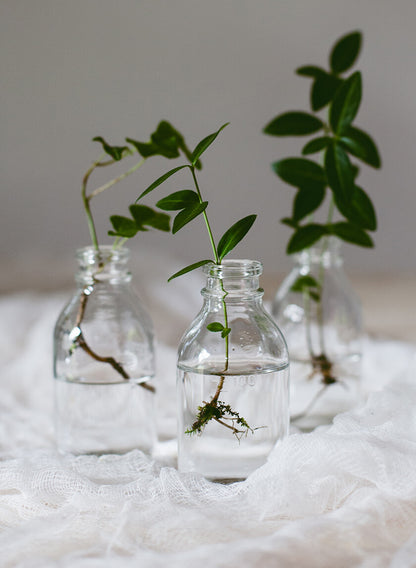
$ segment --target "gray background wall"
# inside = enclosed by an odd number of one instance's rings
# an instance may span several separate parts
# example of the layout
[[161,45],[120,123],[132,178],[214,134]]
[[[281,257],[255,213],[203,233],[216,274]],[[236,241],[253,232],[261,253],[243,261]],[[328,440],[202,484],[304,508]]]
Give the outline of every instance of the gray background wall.
[[[161,118],[166,118],[183,131],[192,146],[227,120],[231,123],[206,156],[201,181],[203,193],[210,202],[210,214],[218,237],[234,220],[256,211],[260,218],[236,255],[262,259],[267,272],[285,271],[290,263],[283,252],[291,231],[277,221],[291,211],[292,189],[280,183],[270,170],[270,161],[298,152],[302,141],[280,140],[264,136],[261,128],[278,113],[291,109],[307,109],[310,82],[293,74],[296,67],[309,63],[326,65],[329,48],[340,35],[358,28],[364,33],[364,47],[358,65],[364,76],[364,98],[356,123],[374,135],[384,160],[381,173],[364,167],[360,180],[376,204],[380,224],[374,252],[349,246],[345,252],[350,270],[365,273],[416,270],[415,221],[416,199],[414,170],[416,142],[416,41],[415,37],[416,1],[404,0],[132,0],[0,0],[1,135],[1,214],[0,233],[1,289],[37,285],[44,280],[58,282],[54,265],[64,267],[76,248],[89,242],[79,191],[82,174],[101,149],[90,138],[100,134],[116,145],[127,136],[145,140]],[[150,254],[170,255],[188,263],[211,254],[203,225],[196,221],[175,237],[153,233],[143,234],[133,245],[138,259]],[[106,241],[109,213],[126,213],[127,207],[145,186],[175,163],[153,159],[137,175],[92,203],[102,242]],[[177,178],[175,189],[189,187],[186,178]],[[91,187],[108,179],[100,171]]]

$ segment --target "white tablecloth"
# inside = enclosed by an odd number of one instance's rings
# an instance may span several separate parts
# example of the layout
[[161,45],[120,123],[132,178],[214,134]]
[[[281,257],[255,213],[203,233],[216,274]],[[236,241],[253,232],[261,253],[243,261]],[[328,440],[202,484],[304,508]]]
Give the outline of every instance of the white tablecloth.
[[0,566],[33,568],[66,567],[94,568],[143,567],[262,567],[328,567],[405,568],[416,565],[416,348],[399,342],[366,339],[365,347],[365,386],[370,393],[364,406],[336,418],[332,427],[318,429],[310,434],[293,434],[275,448],[267,464],[251,475],[246,481],[226,486],[215,484],[193,474],[179,474],[174,466],[175,440],[168,440],[175,428],[175,348],[158,343],[159,430],[162,441],[155,461],[137,451],[121,456],[62,458],[54,451],[52,417],[51,329],[65,298],[59,294],[40,295],[22,294],[0,298]]

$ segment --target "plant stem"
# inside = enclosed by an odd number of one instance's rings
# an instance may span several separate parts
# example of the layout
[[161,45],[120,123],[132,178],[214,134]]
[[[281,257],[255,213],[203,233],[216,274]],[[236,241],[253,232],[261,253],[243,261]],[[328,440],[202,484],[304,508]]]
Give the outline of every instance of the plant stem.
[[90,202],[93,198],[114,185],[118,183],[141,167],[145,163],[145,158],[143,158],[130,169],[91,192],[91,194],[87,195],[87,186],[90,176],[97,167],[103,167],[114,164],[116,160],[109,160],[105,162],[101,161],[107,154],[103,153],[98,160],[94,162],[85,174],[82,183],[82,188],[81,193],[88,224],[91,240],[95,250],[99,253],[99,247],[96,229],[91,210]]
[[[89,290],[88,294],[83,290],[81,294],[80,302],[75,325],[79,330],[78,336],[74,342],[96,361],[108,364],[119,374],[121,375],[123,379],[128,380],[131,378],[120,363],[110,356],[101,356],[94,351],[88,344],[86,341],[81,328],[89,296],[91,294],[91,290]],[[151,392],[155,392],[155,388],[153,386],[146,383],[137,383],[143,388]]]
[[[323,307],[322,303],[324,282],[325,278],[325,274],[324,257],[328,249],[328,238],[324,237],[322,241],[322,247],[320,255],[320,265],[318,279],[319,287],[321,291],[320,298],[317,307],[317,314],[318,324],[320,343],[320,347],[322,355],[326,354],[325,353],[324,322],[323,319]],[[331,198],[328,211],[327,224],[331,224],[334,212],[334,199],[331,194]]]
[[310,312],[311,306],[309,290],[305,289],[303,292],[303,302],[305,313],[306,333],[306,337],[308,349],[311,359],[315,357],[312,344],[311,327],[311,317]]
[[[206,211],[203,211],[203,215],[207,229],[208,233],[215,259],[215,263],[219,265],[220,261],[218,254],[210,224],[207,216]],[[196,176],[194,166],[190,166],[191,171],[193,178],[195,186],[200,202],[201,204],[203,201],[199,186]]]
[[[218,409],[222,409],[224,405],[218,400],[223,388],[227,371],[229,367],[229,333],[224,338],[225,344],[225,364],[220,376],[215,393],[209,402],[204,402],[204,406],[199,407],[199,411],[197,418],[192,427],[187,433],[201,432],[208,420],[204,418],[205,412],[210,407]],[[205,210],[203,214],[211,245],[214,255],[216,265],[221,266],[221,262],[213,236],[212,230]],[[223,294],[222,303],[224,318],[224,328],[228,330],[228,315],[226,301],[227,292],[224,287],[223,279],[220,277],[220,284]],[[233,424],[228,424],[217,416],[211,416],[215,421],[231,430],[237,437],[245,432],[237,429]],[[200,203],[204,202],[203,201],[201,193],[195,172],[195,168],[191,165],[190,168]],[[234,418],[232,420],[237,418],[244,424],[247,429],[252,431],[244,419],[240,417],[235,411],[228,410]],[[227,420],[228,418],[224,413],[224,419]]]
[[[144,158],[127,171],[94,190],[91,194],[87,195],[87,187],[90,176],[97,167],[103,167],[114,164],[116,160],[112,160],[102,161],[106,154],[104,153],[90,167],[85,174],[82,181],[81,193],[88,224],[90,235],[94,249],[99,255],[100,251],[95,224],[93,218],[90,205],[91,199],[122,180],[134,172],[145,162]],[[121,364],[110,356],[101,356],[91,349],[84,337],[81,327],[89,295],[92,293],[97,282],[95,282],[94,286],[87,295],[83,290],[82,292],[75,326],[79,328],[79,334],[74,342],[87,353],[90,357],[99,362],[106,363],[112,366],[114,370],[127,380],[131,378]],[[155,388],[151,385],[144,383],[139,383],[141,387],[155,393]],[[119,244],[118,238],[114,244],[114,248],[122,245],[124,241]],[[104,268],[104,264],[100,263],[97,275]]]
[[[127,171],[123,173],[101,186],[97,188],[88,196],[88,200],[90,200],[101,193],[127,177],[136,171],[144,164],[146,159],[143,158],[131,168]],[[115,162],[109,162],[105,165],[108,165]],[[103,163],[98,165],[104,165]]]
[[[211,245],[214,255],[216,264],[219,265],[221,264],[220,260],[213,236],[212,230],[209,221],[209,220],[205,210],[203,214],[209,237]],[[221,284],[221,288],[224,294],[222,301],[224,317],[224,327],[228,329],[228,315],[225,300],[227,293],[224,288],[222,279],[220,279]],[[225,364],[224,373],[228,370],[229,362],[229,334],[225,338]],[[200,202],[201,204],[203,201],[201,193],[195,172],[194,166],[190,166],[195,186]],[[224,377],[222,377],[220,382],[221,386],[219,391],[217,391],[215,398],[217,400],[222,388],[224,381]]]
[[91,239],[95,250],[99,253],[99,248],[96,230],[89,202],[90,200],[86,193],[88,181],[90,176],[94,170],[98,167],[105,154],[104,152],[97,161],[92,164],[83,177],[81,193],[88,224]]

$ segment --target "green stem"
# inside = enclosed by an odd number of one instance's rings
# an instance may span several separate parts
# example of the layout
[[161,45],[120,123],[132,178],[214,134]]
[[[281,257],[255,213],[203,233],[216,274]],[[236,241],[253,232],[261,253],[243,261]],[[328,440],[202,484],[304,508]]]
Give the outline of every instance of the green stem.
[[[146,159],[144,158],[127,171],[121,174],[117,177],[111,180],[105,184],[95,189],[88,197],[89,200],[111,187],[133,173],[143,165]],[[108,162],[108,166],[111,163],[115,162]]]
[[[212,231],[206,211],[204,211],[203,214],[215,260],[216,264],[220,265],[221,263],[215,243]],[[221,281],[221,288],[224,294],[222,301],[224,317],[224,324],[225,328],[228,328],[228,314],[225,300],[227,293],[224,288],[222,278]],[[228,370],[229,364],[229,334],[225,338],[225,364],[224,373]],[[195,172],[194,166],[190,166],[191,171],[198,196],[201,203],[203,202],[202,196]],[[213,400],[217,400],[222,388],[224,382],[224,378],[222,376]]]
[[[208,233],[215,259],[215,263],[220,266],[220,261],[214,239],[210,224],[205,210],[203,214]],[[195,186],[201,204],[203,201],[198,182],[196,177],[195,170],[194,166],[190,166],[191,171],[193,178]]]
[[[319,286],[320,292],[320,296],[319,301],[317,307],[317,314],[319,334],[320,348],[323,355],[325,354],[324,322],[323,319],[323,307],[322,303],[323,295],[323,290],[325,275],[324,257],[325,253],[328,249],[328,238],[324,236],[322,243],[322,247],[320,255],[320,265],[318,279]],[[327,224],[330,224],[332,221],[334,210],[335,205],[333,196],[331,196],[329,207],[327,220]]]
[[311,325],[310,308],[311,304],[310,299],[310,295],[308,290],[303,290],[303,303],[305,312],[306,326],[306,337],[308,349],[311,359],[315,357],[312,344],[311,329]]
[[99,253],[99,247],[97,233],[90,206],[90,202],[93,198],[122,180],[133,173],[145,163],[145,157],[127,171],[92,191],[91,194],[87,195],[87,187],[90,176],[97,167],[102,167],[114,164],[116,160],[109,160],[105,162],[102,162],[103,157],[105,157],[106,153],[103,153],[98,160],[94,162],[85,174],[82,183],[82,198],[87,219],[91,239],[94,249]]
[[98,167],[102,159],[106,155],[103,153],[97,161],[92,164],[85,174],[82,183],[81,193],[88,224],[91,239],[94,247],[97,252],[99,251],[99,247],[98,243],[97,234],[89,203],[89,198],[86,193],[88,181],[90,176],[94,170]]

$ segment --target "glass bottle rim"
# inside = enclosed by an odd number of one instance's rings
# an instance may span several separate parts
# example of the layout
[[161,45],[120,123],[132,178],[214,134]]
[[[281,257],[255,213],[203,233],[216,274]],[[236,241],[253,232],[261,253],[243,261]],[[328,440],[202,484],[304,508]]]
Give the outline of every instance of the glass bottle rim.
[[203,266],[202,268],[204,273],[209,277],[217,278],[221,279],[226,278],[240,278],[261,276],[264,267],[260,261],[247,259],[228,259],[222,261],[221,264],[210,263]]
[[78,248],[75,256],[79,262],[90,264],[95,264],[101,260],[121,262],[129,260],[130,255],[130,249],[123,247],[115,249],[112,245],[100,245],[97,251],[94,246],[90,245],[84,247]]
[[342,251],[341,250],[342,241],[337,236],[324,236],[311,246],[296,253],[293,256],[294,261],[301,264],[313,262],[322,262],[327,263],[334,261],[339,264],[343,263]]

